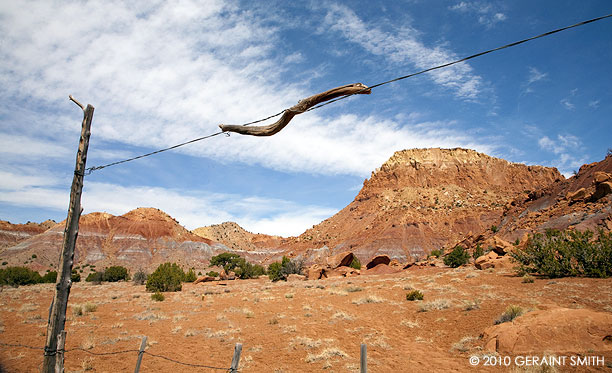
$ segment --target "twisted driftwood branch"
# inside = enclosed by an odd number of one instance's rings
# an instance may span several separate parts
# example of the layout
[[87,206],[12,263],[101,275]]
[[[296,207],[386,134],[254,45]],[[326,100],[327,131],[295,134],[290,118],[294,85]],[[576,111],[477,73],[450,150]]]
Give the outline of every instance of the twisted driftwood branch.
[[260,136],[272,136],[280,131],[290,122],[293,117],[306,111],[317,104],[342,96],[357,94],[370,94],[371,90],[366,86],[361,83],[355,83],[334,88],[330,90],[309,97],[299,101],[298,104],[284,111],[280,119],[275,123],[265,126],[252,126],[230,125],[221,124],[219,126],[223,132],[234,132],[245,135]]

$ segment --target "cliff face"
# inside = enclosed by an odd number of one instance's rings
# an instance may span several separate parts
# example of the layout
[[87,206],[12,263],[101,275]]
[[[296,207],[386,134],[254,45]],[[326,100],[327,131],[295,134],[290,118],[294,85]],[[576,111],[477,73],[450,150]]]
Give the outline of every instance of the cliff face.
[[335,215],[287,243],[295,254],[302,253],[312,261],[318,261],[322,257],[343,251],[352,251],[363,261],[376,255],[385,254],[401,262],[424,256],[432,250],[450,246],[468,236],[485,231],[494,225],[500,225],[505,205],[519,196],[545,187],[564,179],[557,169],[512,163],[470,150],[462,149],[414,149],[397,152],[365,181],[363,187],[353,202]]
[[509,241],[522,240],[526,234],[534,232],[543,232],[548,229],[572,229],[597,231],[599,229],[612,230],[612,154],[601,161],[583,165],[576,175],[566,180],[562,179],[544,188],[536,190],[527,195],[521,195],[514,201],[506,206],[500,226],[499,235]]
[[[566,180],[555,168],[515,164],[467,149],[414,149],[397,152],[365,181],[362,189],[351,203],[338,213],[296,237],[284,238],[247,232],[235,223],[229,222],[189,231],[164,212],[151,208],[139,208],[119,217],[104,213],[92,213],[81,217],[75,257],[77,265],[92,264],[99,268],[111,265],[122,265],[135,270],[139,268],[152,269],[162,262],[176,262],[187,268],[204,269],[212,256],[225,252],[234,252],[252,262],[267,264],[283,256],[302,256],[308,263],[323,262],[330,256],[345,251],[352,251],[364,264],[376,255],[385,254],[401,263],[422,257],[434,249],[450,248],[459,243],[471,247],[495,235],[511,242],[524,238],[526,234],[551,228],[612,229],[612,155],[600,162],[583,166],[576,176]],[[64,223],[15,225],[0,221],[0,238],[4,239],[4,248],[0,248],[0,259],[10,265],[25,265],[38,270],[53,268],[57,264],[62,243]]]

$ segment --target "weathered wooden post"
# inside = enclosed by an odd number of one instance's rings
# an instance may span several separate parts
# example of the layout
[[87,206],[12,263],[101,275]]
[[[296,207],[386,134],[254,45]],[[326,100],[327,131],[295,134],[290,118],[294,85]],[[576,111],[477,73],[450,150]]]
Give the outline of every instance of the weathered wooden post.
[[64,355],[65,345],[66,331],[64,330],[63,329],[57,337],[57,350],[55,368],[55,373],[64,373]]
[[360,351],[360,373],[367,373],[367,345],[365,344],[361,344]]
[[51,306],[48,323],[46,344],[44,350],[43,373],[53,373],[58,351],[57,343],[59,334],[65,329],[66,313],[69,295],[72,283],[71,276],[80,215],[82,211],[81,204],[81,198],[91,126],[94,111],[94,107],[88,104],[86,108],[71,96],[69,96],[71,100],[82,109],[84,114],[80,139],[70,197],[70,201],[64,234],[63,244],[59,264],[55,295]]
[[242,344],[240,343],[236,343],[232,360],[230,370],[228,370],[232,373],[238,372],[238,368],[242,349]]
[[147,338],[148,337],[144,336],[141,341],[138,357],[135,369],[135,373],[139,373],[140,368],[145,349],[146,349]]

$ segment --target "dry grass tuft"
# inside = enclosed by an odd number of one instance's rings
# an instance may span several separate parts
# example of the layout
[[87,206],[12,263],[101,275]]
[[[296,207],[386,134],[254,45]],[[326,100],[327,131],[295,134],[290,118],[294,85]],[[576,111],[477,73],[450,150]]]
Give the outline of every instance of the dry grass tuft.
[[447,299],[437,299],[432,301],[426,302],[420,304],[417,311],[420,312],[427,312],[433,310],[441,310],[450,308],[453,304]]

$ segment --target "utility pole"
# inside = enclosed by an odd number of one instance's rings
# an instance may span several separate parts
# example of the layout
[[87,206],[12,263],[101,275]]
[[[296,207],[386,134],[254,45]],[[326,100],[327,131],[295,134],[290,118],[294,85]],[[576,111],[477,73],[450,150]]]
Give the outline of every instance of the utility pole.
[[70,100],[80,107],[83,111],[82,129],[80,139],[70,197],[70,201],[64,234],[62,250],[58,266],[58,275],[56,283],[56,291],[50,310],[48,322],[46,344],[44,350],[44,359],[42,373],[53,373],[56,365],[58,335],[65,329],[66,313],[69,295],[72,283],[71,276],[80,216],[82,211],[81,204],[81,198],[90,134],[91,123],[93,117],[94,107],[90,105],[84,106],[71,96],[69,96]]

